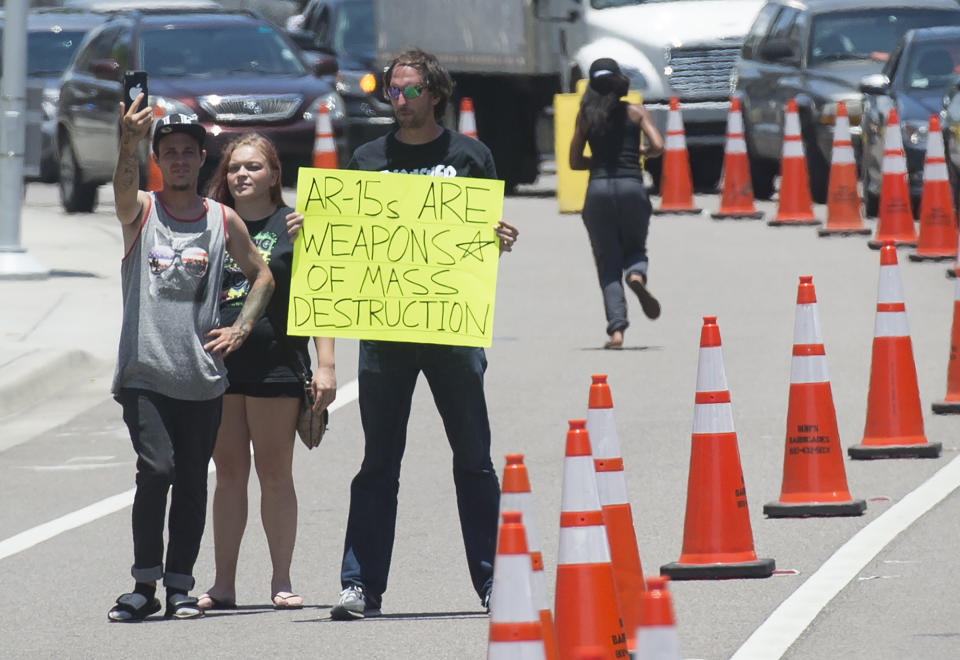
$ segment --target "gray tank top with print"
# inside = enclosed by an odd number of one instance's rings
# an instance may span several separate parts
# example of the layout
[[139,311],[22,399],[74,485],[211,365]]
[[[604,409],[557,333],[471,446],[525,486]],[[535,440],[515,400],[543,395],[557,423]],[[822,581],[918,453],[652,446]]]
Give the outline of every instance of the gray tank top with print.
[[204,199],[206,213],[195,219],[178,219],[167,213],[155,193],[151,193],[146,214],[137,239],[121,263],[123,316],[118,359],[113,385],[114,394],[122,388],[147,389],[172,398],[187,400],[209,400],[221,395],[227,386],[223,361],[204,350],[205,334],[219,325],[219,299],[225,252],[225,219],[222,204],[211,199]]

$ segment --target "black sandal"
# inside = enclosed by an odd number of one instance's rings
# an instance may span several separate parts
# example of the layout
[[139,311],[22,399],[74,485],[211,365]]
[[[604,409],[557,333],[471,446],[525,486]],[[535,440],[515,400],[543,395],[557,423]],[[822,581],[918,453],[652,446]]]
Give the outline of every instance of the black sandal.
[[155,613],[161,609],[161,602],[155,598],[149,599],[142,594],[133,592],[122,595],[116,600],[116,604],[108,611],[108,619],[112,622],[138,622]]
[[199,607],[197,598],[181,593],[176,592],[168,594],[166,603],[165,618],[186,619],[201,618],[204,614],[203,610]]

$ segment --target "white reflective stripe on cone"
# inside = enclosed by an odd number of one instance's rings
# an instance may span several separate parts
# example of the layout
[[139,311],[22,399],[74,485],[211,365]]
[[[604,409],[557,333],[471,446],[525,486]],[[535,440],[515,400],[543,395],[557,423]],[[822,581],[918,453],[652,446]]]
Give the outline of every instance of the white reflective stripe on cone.
[[897,303],[904,303],[904,295],[898,265],[880,266],[877,304]]
[[693,430],[693,434],[707,434],[730,433],[735,432],[731,403],[694,404]]
[[744,128],[743,124],[742,115],[743,114],[739,111],[728,113],[727,132],[728,136],[738,135],[742,136],[744,132]]
[[672,110],[668,112],[667,125],[667,132],[670,133],[683,131],[683,123],[681,114],[679,110],[675,111]]
[[804,156],[803,148],[801,141],[797,140],[785,139],[783,145],[783,149],[782,158],[799,158]]
[[808,356],[792,356],[791,367],[790,384],[801,384],[829,382],[827,370],[826,355],[810,355]]
[[907,320],[906,312],[877,312],[875,322],[875,326],[874,337],[909,337],[909,330]]
[[495,558],[494,576],[490,605],[490,622],[495,623],[526,623],[539,620],[539,613],[534,605],[531,575],[531,567],[529,554],[497,554]]
[[328,152],[334,150],[335,146],[334,140],[330,137],[318,136],[315,143],[316,146],[315,149]]
[[834,140],[834,144],[845,142],[850,142],[849,117],[845,115],[843,116],[838,116],[835,121]]
[[884,134],[884,151],[900,151],[903,149],[899,126],[897,123],[887,123]]
[[559,531],[559,537],[558,566],[563,565],[595,564],[610,563],[610,555],[605,526],[601,525],[589,525],[591,526],[561,527]]
[[625,473],[621,470],[606,472],[596,472],[596,476],[601,506],[628,503],[624,474]]
[[586,417],[586,428],[590,438],[592,454],[595,459],[602,458],[621,458],[621,451],[614,416],[612,408],[589,408]]
[[742,137],[728,137],[726,145],[726,153],[735,154],[739,154],[746,153],[746,148],[745,139]]
[[580,511],[596,511],[600,510],[599,496],[596,485],[595,468],[592,456],[574,456],[564,458],[562,490],[561,512]]
[[923,174],[923,179],[925,182],[930,181],[948,181],[947,168],[946,163],[942,160],[936,161],[932,161],[928,159],[925,164]]
[[728,390],[727,381],[725,377],[721,345],[713,347],[701,347],[699,353],[696,391],[700,392]]
[[639,626],[636,633],[636,657],[645,660],[681,660],[677,630],[674,626]]
[[882,163],[882,174],[901,174],[906,173],[905,157],[901,154],[885,154]]
[[543,640],[533,641],[491,642],[488,649],[488,660],[541,660],[545,659],[544,644]]
[[528,551],[533,552],[537,552],[541,551],[538,535],[536,521],[536,517],[533,508],[532,496],[528,493],[517,493],[501,492],[500,507],[501,512],[506,511],[521,511],[521,520],[525,529]]
[[796,305],[794,335],[794,344],[823,344],[819,321],[816,307],[816,303],[804,303]]
[[793,112],[788,112],[785,117],[785,123],[784,134],[785,138],[791,136],[796,137],[801,135],[799,118],[797,113]]
[[832,154],[832,162],[838,164],[854,164],[855,160],[853,147],[848,143],[845,145],[838,145],[834,146]]
[[548,610],[550,609],[548,597],[548,593],[545,575],[543,570],[533,570],[531,580],[534,607],[539,611]]
[[665,148],[668,151],[672,151],[685,150],[686,146],[684,136],[681,132],[681,134],[667,134]]

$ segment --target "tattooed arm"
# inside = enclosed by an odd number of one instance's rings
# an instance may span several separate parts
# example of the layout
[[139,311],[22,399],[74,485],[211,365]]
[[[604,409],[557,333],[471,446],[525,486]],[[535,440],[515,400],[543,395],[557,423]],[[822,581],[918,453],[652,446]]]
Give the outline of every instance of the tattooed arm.
[[138,143],[149,134],[152,123],[152,109],[148,107],[137,111],[144,99],[141,93],[128,110],[122,101],[119,106],[120,122],[120,143],[118,159],[113,179],[115,205],[116,215],[124,227],[125,251],[129,248],[129,243],[136,237],[137,229],[136,221],[139,219],[147,194],[139,190],[139,166],[136,153]]
[[214,354],[223,357],[240,347],[251,331],[255,323],[265,311],[275,288],[273,276],[251,239],[243,221],[235,211],[229,208],[224,208],[227,234],[226,250],[240,267],[250,286],[246,299],[235,323],[230,328],[216,328],[207,334],[208,341],[204,348]]

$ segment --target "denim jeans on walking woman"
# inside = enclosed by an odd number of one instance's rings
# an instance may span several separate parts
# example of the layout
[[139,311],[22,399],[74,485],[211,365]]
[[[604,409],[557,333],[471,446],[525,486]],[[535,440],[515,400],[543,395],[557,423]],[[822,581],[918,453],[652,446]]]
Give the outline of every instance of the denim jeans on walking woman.
[[[123,414],[137,457],[136,490],[132,513],[134,552],[133,578],[140,582],[152,582],[163,577],[164,585],[187,592],[194,587],[192,572],[198,553],[205,524],[208,466],[215,442],[221,415],[221,397],[202,401],[189,401],[170,398],[148,390],[122,389],[115,395],[123,410]],[[163,562],[164,541],[163,536],[168,492],[172,489],[169,517],[169,542],[165,568]]]
[[[462,533],[471,580],[480,598],[491,584],[496,539],[499,502],[499,484],[490,456],[490,430],[483,388],[483,377],[487,362],[482,348],[393,342],[361,341],[359,355],[359,405],[365,437],[365,454],[360,470],[352,481],[350,507],[341,572],[342,587],[359,586],[364,588],[368,607],[379,608],[382,595],[386,589],[395,533],[400,468],[406,442],[406,432],[413,392],[419,372],[423,372],[430,387],[453,454],[453,473]],[[434,482],[421,482],[413,487],[435,488]]]

